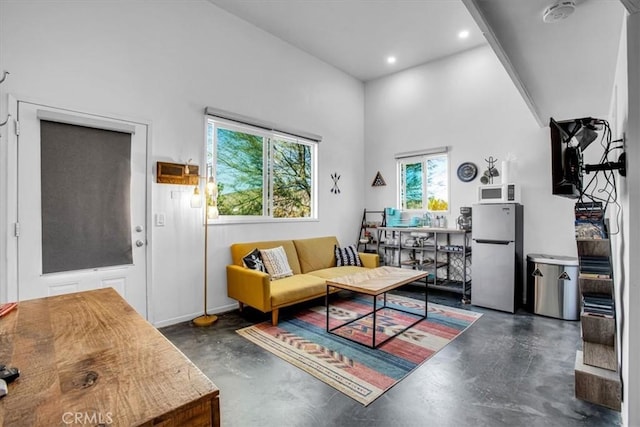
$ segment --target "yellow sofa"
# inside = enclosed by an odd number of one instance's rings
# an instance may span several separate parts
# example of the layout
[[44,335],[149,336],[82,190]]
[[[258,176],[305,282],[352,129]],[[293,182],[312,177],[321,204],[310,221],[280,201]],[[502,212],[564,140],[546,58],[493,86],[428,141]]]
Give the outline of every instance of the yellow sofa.
[[[272,315],[272,324],[277,326],[279,309],[288,306],[326,295],[326,279],[334,278],[379,266],[379,254],[359,253],[363,267],[353,266],[336,266],[334,246],[339,245],[336,236],[321,237],[303,239],[236,243],[231,245],[232,264],[226,267],[228,297],[238,300],[240,311],[246,305],[253,307],[266,313],[270,311]],[[255,249],[268,249],[280,246],[284,248],[293,276],[270,281],[269,274],[247,268],[243,265],[243,258]]]

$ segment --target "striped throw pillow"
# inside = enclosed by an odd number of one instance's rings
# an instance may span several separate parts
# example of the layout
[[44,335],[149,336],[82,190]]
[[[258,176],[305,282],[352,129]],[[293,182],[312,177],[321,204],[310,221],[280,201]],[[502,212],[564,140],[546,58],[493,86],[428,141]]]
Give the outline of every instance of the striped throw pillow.
[[282,246],[271,249],[260,250],[260,252],[264,265],[272,280],[293,276],[293,273],[288,261],[284,248]]
[[334,251],[335,251],[336,263],[337,266],[362,266],[362,263],[357,251],[356,245],[350,245],[346,247],[341,248],[335,244]]

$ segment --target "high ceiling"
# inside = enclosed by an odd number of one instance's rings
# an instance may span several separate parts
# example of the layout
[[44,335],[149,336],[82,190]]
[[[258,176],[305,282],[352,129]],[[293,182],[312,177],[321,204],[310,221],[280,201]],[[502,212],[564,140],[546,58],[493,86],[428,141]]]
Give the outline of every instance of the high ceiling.
[[[374,79],[484,44],[486,40],[460,0],[209,0],[214,4],[225,10],[363,81]],[[463,30],[469,31],[469,37],[461,40],[457,34]],[[392,55],[398,59],[392,66],[386,62],[387,57]]]
[[[565,20],[550,25],[542,21],[543,11],[556,0],[210,0],[213,4],[353,76],[364,82],[460,52],[489,42],[541,126],[547,125],[549,117],[564,119],[586,116],[605,117],[609,109],[625,6],[618,0],[576,0],[576,11]],[[461,40],[457,33],[468,29],[469,37]],[[386,58],[392,55],[397,58],[396,64],[387,64]]]
[[575,0],[576,7],[573,13],[565,19],[554,23],[545,23],[542,19],[544,9],[554,4],[554,0],[462,0],[483,30],[491,45],[516,84],[540,125],[547,125],[551,116],[561,120],[588,116],[606,118],[609,112],[625,8],[619,0]]

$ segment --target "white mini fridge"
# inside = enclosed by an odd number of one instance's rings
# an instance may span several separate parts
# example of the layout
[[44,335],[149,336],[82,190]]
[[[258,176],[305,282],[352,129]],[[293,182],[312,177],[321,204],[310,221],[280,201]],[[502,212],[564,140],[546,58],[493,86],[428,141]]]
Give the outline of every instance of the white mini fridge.
[[515,203],[503,204],[479,204],[473,205],[472,214],[472,258],[473,264],[471,294],[471,304],[479,306],[514,313],[522,303],[523,293],[523,246],[522,241],[523,233],[522,229],[523,209],[522,205]]

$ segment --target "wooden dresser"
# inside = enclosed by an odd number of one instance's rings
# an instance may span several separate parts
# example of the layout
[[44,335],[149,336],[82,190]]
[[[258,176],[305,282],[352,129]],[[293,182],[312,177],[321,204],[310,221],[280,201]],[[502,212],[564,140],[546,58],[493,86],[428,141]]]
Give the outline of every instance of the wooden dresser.
[[0,364],[18,367],[21,373],[20,378],[9,385],[9,394],[0,399],[0,426],[20,425],[37,426],[89,425],[138,426],[220,426],[219,390],[202,372],[156,329],[145,320],[112,288],[108,288],[20,302],[18,307],[0,319]]

